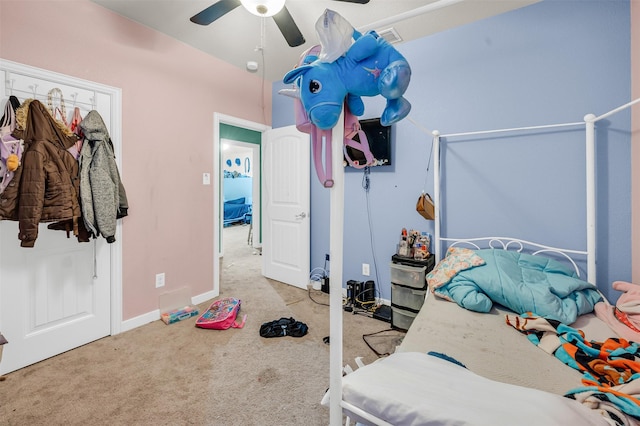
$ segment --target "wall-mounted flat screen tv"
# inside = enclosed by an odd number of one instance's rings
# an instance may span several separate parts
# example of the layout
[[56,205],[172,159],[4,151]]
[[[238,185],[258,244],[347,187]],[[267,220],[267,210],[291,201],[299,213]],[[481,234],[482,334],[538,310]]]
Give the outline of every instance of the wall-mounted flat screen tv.
[[[392,163],[392,126],[383,126],[380,122],[380,118],[372,118],[359,120],[362,129],[367,137],[370,149],[376,161],[375,166],[390,166]],[[361,165],[366,161],[363,152],[350,147],[346,147],[347,152],[353,161],[358,161]],[[353,138],[359,141],[359,135]],[[348,161],[344,163],[348,166]]]

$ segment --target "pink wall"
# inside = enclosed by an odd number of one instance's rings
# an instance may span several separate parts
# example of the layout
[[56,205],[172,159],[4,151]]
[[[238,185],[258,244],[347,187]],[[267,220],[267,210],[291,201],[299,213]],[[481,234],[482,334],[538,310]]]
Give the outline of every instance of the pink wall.
[[[632,279],[634,283],[640,283],[640,105],[636,104],[632,109],[632,218]],[[640,97],[640,1],[631,1],[631,58],[632,68],[631,72],[632,78],[632,99],[636,99]]]
[[87,0],[67,1],[21,1],[1,0],[0,5],[0,57],[9,60],[121,88],[123,113],[122,138],[122,174],[130,205],[129,216],[123,220],[123,320],[157,310],[159,290],[155,288],[155,273],[166,272],[166,285],[161,292],[189,285],[194,296],[213,290],[213,189],[217,179],[209,186],[202,186],[202,172],[213,173],[213,113],[218,112],[263,124],[263,116],[271,119],[271,90],[265,94],[266,111],[262,111],[261,79],[176,41],[160,33],[121,17]]

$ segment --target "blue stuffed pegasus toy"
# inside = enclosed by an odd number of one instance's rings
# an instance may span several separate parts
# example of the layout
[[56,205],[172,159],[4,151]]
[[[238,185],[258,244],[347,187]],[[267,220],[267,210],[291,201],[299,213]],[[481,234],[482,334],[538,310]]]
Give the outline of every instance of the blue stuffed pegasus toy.
[[[330,62],[318,59],[293,69],[285,75],[283,81],[287,84],[295,83],[298,87],[300,100],[312,123],[320,129],[331,129],[337,124],[345,101],[350,111],[357,116],[364,114],[364,104],[361,97],[381,95],[387,100],[385,108],[380,118],[381,124],[387,126],[399,121],[409,114],[412,105],[403,96],[410,82],[411,70],[407,61],[393,46],[373,31],[363,34],[351,27],[353,42],[343,55]],[[331,18],[340,15],[327,9],[324,16]]]

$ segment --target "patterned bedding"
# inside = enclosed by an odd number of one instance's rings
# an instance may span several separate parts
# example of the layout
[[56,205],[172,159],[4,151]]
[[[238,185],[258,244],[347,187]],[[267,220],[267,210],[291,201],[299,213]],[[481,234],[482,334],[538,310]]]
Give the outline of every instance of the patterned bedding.
[[640,348],[637,343],[616,337],[607,338],[603,341],[589,340],[587,335],[582,331],[559,322],[529,315],[520,316],[506,315],[506,323],[528,336],[529,340],[545,352],[554,356],[568,366],[582,373],[582,386],[568,391],[566,395],[600,412],[611,424],[624,425],[637,425],[640,421]]

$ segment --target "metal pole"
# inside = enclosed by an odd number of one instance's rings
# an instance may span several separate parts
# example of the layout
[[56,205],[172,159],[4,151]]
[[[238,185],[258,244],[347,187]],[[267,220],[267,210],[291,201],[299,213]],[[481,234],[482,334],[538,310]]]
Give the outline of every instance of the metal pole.
[[343,111],[337,125],[333,128],[331,144],[332,150],[332,171],[334,184],[330,189],[330,259],[331,263],[330,274],[330,388],[329,392],[330,398],[330,426],[342,425],[342,413],[341,402],[342,398],[343,340],[342,276],[343,268],[344,193],[344,170],[343,161],[344,115]]
[[589,114],[584,117],[586,129],[586,201],[587,251],[587,281],[593,284],[596,283],[596,226],[595,173],[595,115]]

